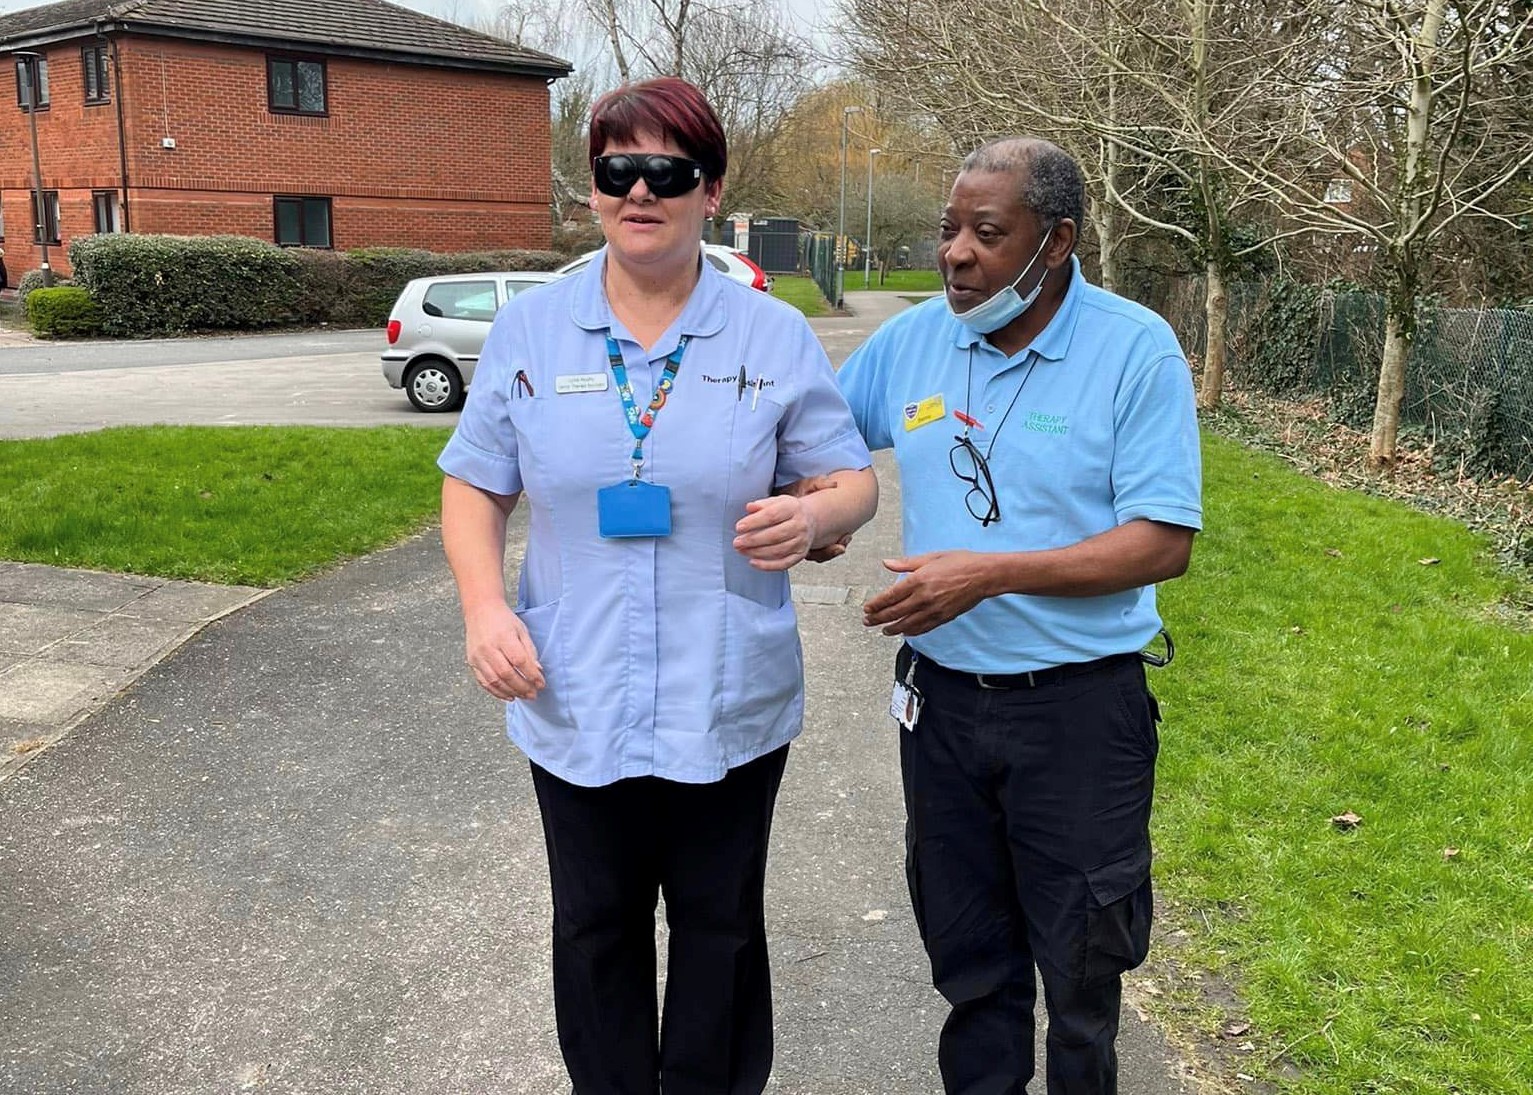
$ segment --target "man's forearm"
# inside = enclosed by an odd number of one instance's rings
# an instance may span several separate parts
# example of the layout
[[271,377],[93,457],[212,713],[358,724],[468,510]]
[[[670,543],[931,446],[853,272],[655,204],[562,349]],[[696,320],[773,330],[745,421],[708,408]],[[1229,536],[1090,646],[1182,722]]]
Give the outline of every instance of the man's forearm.
[[981,583],[986,597],[1015,593],[1063,597],[1085,597],[1106,595],[1174,578],[1184,573],[1190,560],[1194,530],[1137,519],[1068,547],[1027,552],[980,554],[977,564],[982,570]]

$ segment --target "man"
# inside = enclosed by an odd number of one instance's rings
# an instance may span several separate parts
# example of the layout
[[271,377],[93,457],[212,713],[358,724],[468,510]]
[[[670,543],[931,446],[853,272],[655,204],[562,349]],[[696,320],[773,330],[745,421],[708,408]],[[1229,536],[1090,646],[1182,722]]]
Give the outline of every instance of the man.
[[884,562],[900,579],[864,605],[865,623],[906,639],[897,657],[893,711],[900,722],[910,892],[936,986],[952,1006],[940,1037],[939,1064],[948,1095],[1009,1095],[1025,1091],[1034,1071],[1035,965],[1048,1007],[1047,1090],[1052,1095],[1115,1093],[1121,975],[1146,957],[1151,915],[1149,822],[1159,719],[1140,653],[1161,630],[1153,585],[1184,573],[1201,516],[1198,434],[1189,366],[1168,325],[1150,311],[1085,282],[1073,254],[1085,207],[1081,170],[1062,150],[1041,140],[1014,138],[988,144],[967,157],[942,217],[938,258],[947,293],[885,323],[844,365],[839,380],[870,448],[894,448],[901,475],[905,557]]

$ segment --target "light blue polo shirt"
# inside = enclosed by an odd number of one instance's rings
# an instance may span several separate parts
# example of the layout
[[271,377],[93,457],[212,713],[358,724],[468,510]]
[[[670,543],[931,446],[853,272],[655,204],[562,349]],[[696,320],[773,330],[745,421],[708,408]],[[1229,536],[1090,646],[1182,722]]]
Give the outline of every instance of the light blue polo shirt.
[[[491,327],[459,426],[438,461],[444,472],[493,493],[523,493],[530,526],[515,608],[536,646],[548,685],[535,701],[508,703],[508,735],[535,763],[571,783],[590,787],[645,774],[690,783],[710,782],[798,736],[803,714],[802,658],[787,574],[756,571],[731,545],[747,503],[803,477],[870,466],[870,460],[823,350],[799,312],[702,264],[700,279],[681,315],[648,353],[613,316],[603,290],[604,255],[579,273],[518,295],[501,310]],[[619,343],[639,407],[647,406],[666,360],[684,333],[690,338],[672,391],[644,445],[644,477],[671,489],[673,533],[665,539],[605,540],[598,535],[597,489],[631,478],[632,438],[610,368],[604,339],[609,328]],[[740,397],[737,382],[742,365],[753,388]]]
[[[848,359],[839,374],[840,385],[871,449],[894,448],[902,488],[904,552],[910,556],[941,550],[1008,552],[1065,547],[1140,517],[1199,530],[1202,523],[1199,439],[1191,374],[1171,328],[1152,311],[1085,282],[1073,257],[1069,288],[1058,312],[1028,347],[1010,358],[953,318],[939,296],[890,319]],[[1075,598],[1010,595],[989,599],[945,625],[909,641],[917,651],[948,667],[976,673],[1014,673],[1138,650],[1154,637],[1161,625],[1152,585],[1106,596]],[[986,456],[999,496],[1001,520],[984,528],[965,505],[969,487],[954,474],[948,456],[963,428],[953,411],[966,411],[985,426],[970,437]],[[921,425],[929,412],[941,399],[941,417]]]

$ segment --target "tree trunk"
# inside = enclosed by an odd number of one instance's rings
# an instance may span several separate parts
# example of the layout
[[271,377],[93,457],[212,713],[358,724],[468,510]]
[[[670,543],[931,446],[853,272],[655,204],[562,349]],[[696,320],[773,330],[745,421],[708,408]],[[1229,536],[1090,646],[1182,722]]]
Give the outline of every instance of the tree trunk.
[[1390,268],[1390,287],[1387,300],[1386,331],[1368,459],[1369,466],[1380,470],[1394,465],[1408,351],[1415,332],[1415,305],[1420,276],[1420,262],[1417,238],[1430,181],[1431,162],[1428,153],[1433,102],[1435,95],[1434,70],[1438,36],[1445,19],[1448,0],[1428,0],[1420,28],[1411,46],[1410,56],[1415,72],[1407,110],[1405,166],[1399,184],[1399,235],[1386,252]]
[[1115,293],[1119,293],[1118,250],[1118,234],[1117,214],[1110,201],[1104,200],[1091,219],[1098,239],[1101,280],[1102,288]]
[[1215,409],[1220,403],[1226,363],[1227,296],[1223,274],[1216,262],[1211,260],[1206,265],[1206,287],[1205,308],[1207,331],[1202,386],[1198,405],[1204,409]]
[[1401,408],[1405,386],[1405,375],[1410,343],[1408,317],[1397,314],[1396,303],[1392,300],[1387,314],[1385,340],[1379,376],[1368,463],[1373,469],[1387,469],[1395,462]]

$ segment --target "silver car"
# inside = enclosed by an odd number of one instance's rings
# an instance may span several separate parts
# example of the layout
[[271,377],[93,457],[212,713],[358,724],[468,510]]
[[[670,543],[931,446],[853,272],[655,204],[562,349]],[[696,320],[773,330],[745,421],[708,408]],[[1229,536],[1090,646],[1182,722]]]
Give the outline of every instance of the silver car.
[[499,308],[517,294],[557,278],[550,272],[494,272],[430,277],[412,280],[405,286],[391,312],[387,326],[388,349],[382,354],[382,372],[392,388],[403,387],[411,403],[422,412],[445,412],[459,409],[472,378],[489,326]]

